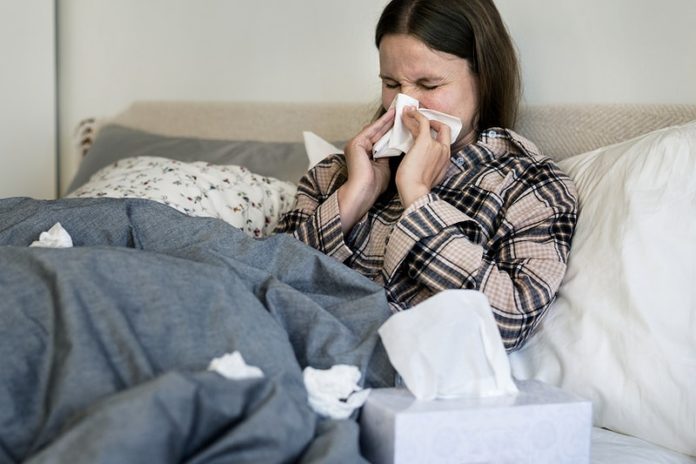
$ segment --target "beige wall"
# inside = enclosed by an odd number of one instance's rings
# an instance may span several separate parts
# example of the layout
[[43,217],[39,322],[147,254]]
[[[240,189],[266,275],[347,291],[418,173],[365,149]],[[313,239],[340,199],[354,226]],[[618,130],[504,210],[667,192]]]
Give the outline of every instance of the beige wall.
[[664,103],[696,103],[696,0],[495,0],[517,44],[522,62],[526,101],[533,103],[578,102]]
[[246,0],[117,0],[71,0],[60,3],[61,110],[61,151],[63,155],[63,187],[73,175],[77,160],[72,155],[70,132],[83,117],[108,115],[125,108],[131,101],[143,99],[302,101],[362,101],[371,99],[378,93],[377,56],[371,41],[374,25],[385,0],[267,0],[250,2]]
[[0,198],[15,196],[28,196],[40,198],[54,198],[56,193],[56,145],[54,33],[54,0],[32,0],[14,1],[2,0],[0,6]]
[[[78,165],[71,146],[71,132],[81,117],[110,115],[139,99],[309,101],[374,101],[379,93],[377,56],[372,43],[373,27],[386,0],[267,0],[251,2],[244,0],[70,0],[59,3],[60,40],[60,142],[64,187]],[[696,0],[496,0],[518,46],[523,62],[526,101],[530,103],[567,102],[696,102],[696,59],[692,50],[696,40]]]

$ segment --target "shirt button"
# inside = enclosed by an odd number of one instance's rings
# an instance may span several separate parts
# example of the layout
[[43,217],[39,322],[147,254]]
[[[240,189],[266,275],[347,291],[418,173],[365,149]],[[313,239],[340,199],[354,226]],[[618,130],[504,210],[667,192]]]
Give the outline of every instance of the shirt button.
[[464,161],[465,161],[463,157],[456,157],[454,161],[457,166],[461,167],[464,163]]

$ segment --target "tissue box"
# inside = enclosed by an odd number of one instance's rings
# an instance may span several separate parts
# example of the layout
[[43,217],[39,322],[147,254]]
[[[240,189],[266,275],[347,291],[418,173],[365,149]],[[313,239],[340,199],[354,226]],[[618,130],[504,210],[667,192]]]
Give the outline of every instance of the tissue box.
[[590,455],[591,413],[591,402],[566,392],[556,387],[536,381],[515,381],[519,389],[519,394],[482,398],[464,398],[448,400],[418,401],[408,390],[400,388],[373,389],[364,406],[360,417],[361,431],[361,448],[364,455],[372,464],[395,463],[401,464],[412,463],[531,463],[588,463]]

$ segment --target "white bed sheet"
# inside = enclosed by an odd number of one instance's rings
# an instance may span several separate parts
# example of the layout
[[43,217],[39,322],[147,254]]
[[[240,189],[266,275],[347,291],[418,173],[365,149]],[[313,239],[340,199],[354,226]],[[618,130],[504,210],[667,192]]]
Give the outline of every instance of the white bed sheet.
[[591,464],[696,464],[696,459],[653,444],[637,438],[621,434],[604,429],[595,427],[592,431]]

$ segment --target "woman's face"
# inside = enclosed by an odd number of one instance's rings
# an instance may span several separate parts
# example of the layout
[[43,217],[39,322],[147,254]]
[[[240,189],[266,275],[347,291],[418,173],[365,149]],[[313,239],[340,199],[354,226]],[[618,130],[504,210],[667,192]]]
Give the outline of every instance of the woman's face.
[[462,120],[463,126],[455,144],[458,147],[475,141],[476,136],[474,123],[478,110],[477,78],[471,71],[468,61],[460,57],[432,49],[416,37],[405,34],[388,34],[383,37],[379,45],[380,68],[380,77],[382,81],[382,106],[387,109],[397,94],[402,93],[418,100],[422,107],[457,116]]

